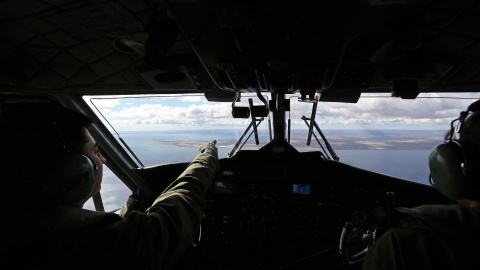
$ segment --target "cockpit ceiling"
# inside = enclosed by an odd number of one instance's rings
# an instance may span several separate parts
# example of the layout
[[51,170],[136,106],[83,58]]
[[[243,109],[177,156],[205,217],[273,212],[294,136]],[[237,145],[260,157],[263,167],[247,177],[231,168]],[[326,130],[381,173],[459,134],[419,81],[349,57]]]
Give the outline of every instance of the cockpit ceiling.
[[422,92],[480,91],[480,1],[365,0],[307,1],[210,1],[206,0],[172,1],[122,0],[118,1],[56,0],[11,0],[0,2],[1,17],[0,28],[2,39],[0,81],[2,89],[25,89],[35,91],[74,91],[89,94],[94,90],[103,94],[130,93],[190,92],[221,89],[229,91],[279,90],[308,94],[324,90],[341,95],[356,95],[362,92],[391,92],[393,88],[418,89]]

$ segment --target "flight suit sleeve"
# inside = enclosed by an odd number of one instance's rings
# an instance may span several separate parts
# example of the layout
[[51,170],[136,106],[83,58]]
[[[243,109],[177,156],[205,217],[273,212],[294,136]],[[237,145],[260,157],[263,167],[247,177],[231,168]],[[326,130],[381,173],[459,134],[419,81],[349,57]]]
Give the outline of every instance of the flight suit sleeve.
[[392,230],[388,231],[378,240],[370,247],[368,251],[362,266],[362,270],[389,270],[404,269],[401,264],[402,262],[400,257],[395,253],[398,248],[396,245],[398,241],[395,241],[396,235]]
[[[416,254],[412,254],[411,251],[410,244],[415,243],[419,249],[418,237],[418,233],[414,228],[418,226],[418,220],[412,218],[405,214],[405,212],[411,213],[416,211],[406,208],[396,208],[397,212],[396,213],[398,219],[397,224],[398,228],[393,228],[387,231],[370,247],[364,260],[362,269],[365,270],[382,269],[386,270],[389,269],[394,270],[405,269],[409,269],[406,264],[406,259],[410,260],[417,257]],[[422,269],[420,268],[414,268],[415,269]]]
[[190,164],[184,172],[173,182],[166,189],[154,202],[146,212],[149,216],[161,225],[158,229],[163,236],[158,240],[163,242],[164,248],[163,256],[159,255],[158,259],[163,260],[162,269],[167,268],[173,264],[193,242],[199,229],[200,224],[204,217],[204,212],[205,205],[204,196],[214,175],[218,167],[218,160],[208,154],[199,154]]
[[[450,252],[448,247],[444,245],[444,241],[451,242],[457,242],[455,246],[461,246],[461,242],[455,241],[458,236],[453,235],[442,228],[442,221],[434,216],[425,215],[425,212],[437,213],[442,209],[437,209],[439,206],[424,206],[411,209],[409,208],[395,208],[402,213],[398,221],[398,227],[389,230],[382,235],[369,249],[365,258],[362,269],[406,269],[444,269],[456,255]],[[447,267],[449,269],[463,269],[465,268]],[[453,220],[457,220],[453,217],[449,218]]]
[[151,207],[147,209],[146,213],[135,211],[130,212],[121,222],[117,222],[97,233],[98,239],[116,239],[107,243],[103,241],[97,241],[98,245],[103,247],[107,252],[99,254],[95,261],[101,261],[104,266],[117,266],[123,269],[170,269],[174,264],[192,244],[199,230],[201,222],[204,217],[204,212],[205,205],[204,196],[219,165],[217,159],[208,154],[202,153],[197,156],[186,169],[154,202]]

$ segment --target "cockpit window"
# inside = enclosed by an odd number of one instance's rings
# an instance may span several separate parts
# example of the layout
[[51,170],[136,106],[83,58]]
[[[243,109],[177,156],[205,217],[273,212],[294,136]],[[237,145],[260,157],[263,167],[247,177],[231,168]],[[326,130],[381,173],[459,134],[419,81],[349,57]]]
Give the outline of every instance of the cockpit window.
[[[232,104],[228,102],[210,102],[202,95],[189,95],[173,95],[134,97],[86,97],[87,102],[91,105],[115,136],[125,142],[133,151],[138,158],[140,166],[151,166],[169,163],[182,162],[193,159],[198,153],[198,146],[216,139],[219,150],[219,157],[226,157],[232,154],[233,147],[243,135],[243,141],[239,143],[237,149],[243,145],[242,149],[258,149],[270,141],[268,126],[268,117],[260,118],[256,122],[259,140],[259,145],[255,143],[253,128],[247,129],[252,122],[252,118],[232,118]],[[241,107],[248,107],[248,100],[251,96],[246,95],[234,106]],[[254,105],[264,104],[255,98]],[[249,139],[243,144],[248,137]]]
[[[301,101],[300,97],[295,95],[287,96],[290,101],[290,112],[286,113],[285,121],[290,123],[285,136],[298,151],[322,151],[326,158],[335,159],[338,155],[339,161],[361,168],[421,183],[428,184],[428,155],[433,147],[442,142],[451,120],[457,117],[460,111],[465,109],[479,96],[470,94],[456,94],[431,95],[423,94],[413,100],[405,100],[378,94],[364,94],[356,104],[342,103],[318,102],[315,114],[311,115],[314,103]],[[197,155],[199,146],[217,139],[220,158],[228,158],[240,149],[259,149],[271,140],[271,122],[269,117],[257,117],[255,122],[251,118],[232,118],[232,102],[210,102],[202,95],[183,95],[84,97],[87,102],[116,137],[131,149],[138,161],[140,167],[188,161]],[[264,104],[254,95],[243,95],[240,103],[236,102],[236,107],[249,107],[248,100],[251,97],[255,106]],[[258,126],[258,146],[255,139],[254,123]],[[313,130],[309,139],[309,129],[311,125]]]

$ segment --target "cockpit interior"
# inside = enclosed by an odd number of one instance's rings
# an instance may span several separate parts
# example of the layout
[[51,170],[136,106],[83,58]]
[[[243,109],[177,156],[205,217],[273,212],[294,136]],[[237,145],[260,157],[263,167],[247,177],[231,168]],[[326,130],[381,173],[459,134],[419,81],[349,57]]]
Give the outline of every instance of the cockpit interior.
[[[94,121],[92,133],[107,161],[108,168],[131,193],[142,198],[141,204],[145,209],[189,165],[190,157],[178,162],[144,166],[125,142],[117,138],[107,122],[85,98],[193,95],[228,106],[229,118],[244,120],[246,130],[219,160],[220,166],[207,193],[205,215],[198,241],[177,262],[175,269],[360,269],[362,257],[376,230],[388,227],[391,211],[395,206],[412,207],[420,205],[452,203],[432,186],[346,164],[336,155],[334,143],[324,135],[318,114],[323,104],[341,103],[354,105],[366,95],[383,95],[394,101],[413,101],[427,94],[467,96],[469,104],[480,96],[480,2],[471,0],[454,1],[440,0],[359,0],[313,1],[308,0],[246,1],[224,0],[0,0],[0,28],[2,43],[0,62],[1,105],[51,102],[90,116]],[[311,110],[298,121],[305,124],[307,145],[319,143],[323,148],[304,152],[291,141],[291,125],[289,114],[293,109],[292,96]],[[259,141],[260,136],[264,144],[256,149],[241,146],[243,141]],[[93,201],[97,211],[105,211],[99,194]],[[268,124],[263,137],[257,129],[262,121]],[[194,136],[196,131],[193,127],[188,133]]]

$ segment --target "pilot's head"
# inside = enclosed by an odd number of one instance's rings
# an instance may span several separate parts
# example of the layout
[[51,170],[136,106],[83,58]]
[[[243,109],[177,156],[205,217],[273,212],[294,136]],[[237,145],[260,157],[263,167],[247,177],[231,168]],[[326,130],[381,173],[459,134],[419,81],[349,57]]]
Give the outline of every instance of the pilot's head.
[[[42,207],[53,202],[71,205],[82,206],[85,201],[99,190],[102,179],[102,166],[106,161],[98,151],[98,147],[88,130],[92,120],[77,112],[60,108],[55,103],[43,101],[39,102],[21,101],[1,103],[0,128],[0,161],[1,171],[2,185],[2,190],[9,190],[3,194],[2,199],[13,207]],[[83,187],[84,179],[89,180],[89,187]],[[74,191],[80,187],[79,193]]]
[[71,110],[61,109],[61,117],[56,119],[54,125],[59,132],[58,142],[60,145],[59,150],[51,164],[46,179],[46,186],[50,194],[62,203],[75,206],[82,207],[86,201],[100,190],[101,186],[103,171],[103,165],[106,161],[100,152],[98,145],[89,132],[89,128],[91,124],[91,120],[82,114]]
[[476,111],[468,115],[465,120],[463,124],[461,125],[459,133],[461,142],[462,141],[467,141],[480,146],[480,111]]
[[[103,156],[99,150],[99,147],[97,143],[86,128],[83,128],[83,133],[87,142],[84,145],[82,153],[90,157],[95,163],[97,167],[97,172],[95,178],[95,186],[91,196],[92,196],[100,191],[103,174],[103,166],[106,162],[106,160]],[[81,206],[83,206],[83,202]]]
[[[480,189],[480,111],[478,110],[470,114],[466,118],[460,129],[459,133],[460,137],[459,141],[464,142],[470,143],[472,145],[472,149],[468,149],[468,154],[470,159],[469,170],[468,172],[469,176],[474,183],[474,189]],[[457,199],[459,204],[472,207],[480,207],[480,195],[477,194],[470,198],[466,197],[467,198]],[[477,101],[477,108],[479,104]],[[480,194],[480,191],[476,192]]]
[[466,206],[475,207],[480,206],[480,101],[476,101],[469,106],[467,110],[460,113],[460,117],[452,122],[450,131],[446,136],[446,142],[435,147],[432,151],[429,158],[429,163],[432,179],[434,184],[441,193],[451,199],[457,200],[461,204]]

